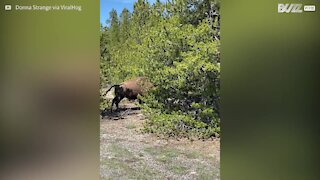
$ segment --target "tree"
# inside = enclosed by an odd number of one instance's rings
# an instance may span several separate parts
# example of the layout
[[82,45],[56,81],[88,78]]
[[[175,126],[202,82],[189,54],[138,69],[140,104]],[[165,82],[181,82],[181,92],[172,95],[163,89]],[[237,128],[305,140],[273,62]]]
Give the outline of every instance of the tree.
[[128,9],[124,8],[120,16],[120,42],[124,42],[129,38],[130,34],[130,23],[131,15]]
[[117,12],[115,9],[112,9],[110,13],[110,20],[108,21],[110,25],[109,31],[111,32],[109,33],[110,39],[110,43],[113,44],[117,44],[119,41],[120,40],[119,35],[119,30],[120,32],[119,26],[119,22]]
[[144,28],[149,18],[150,8],[149,2],[145,0],[138,0],[138,1],[134,3],[134,6],[132,18],[132,26],[131,33],[136,42],[136,43],[141,44],[141,35],[144,33],[141,33],[147,31],[147,29],[144,29]]

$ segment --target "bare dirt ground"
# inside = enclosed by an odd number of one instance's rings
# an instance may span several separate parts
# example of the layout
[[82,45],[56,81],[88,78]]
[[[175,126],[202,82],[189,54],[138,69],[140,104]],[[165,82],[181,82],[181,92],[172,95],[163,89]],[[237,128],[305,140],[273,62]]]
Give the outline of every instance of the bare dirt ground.
[[143,134],[140,130],[146,120],[138,108],[133,102],[124,101],[120,103],[121,111],[114,113],[108,113],[100,120],[100,173],[101,179],[113,179],[117,180],[136,179],[149,179],[153,180],[172,179],[192,179],[211,180],[220,179],[220,139],[204,141],[192,141],[185,139],[178,140],[174,139],[161,139],[151,134]]

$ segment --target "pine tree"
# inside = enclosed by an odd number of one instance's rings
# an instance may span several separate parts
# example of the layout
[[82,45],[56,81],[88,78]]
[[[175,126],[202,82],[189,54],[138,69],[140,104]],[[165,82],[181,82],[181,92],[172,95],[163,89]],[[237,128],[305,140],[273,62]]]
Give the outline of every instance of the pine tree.
[[119,40],[120,40],[119,35],[120,30],[118,17],[117,12],[115,9],[112,9],[110,13],[110,20],[108,21],[110,25],[110,34],[109,32],[110,39],[110,43],[113,44],[118,44]]
[[136,43],[141,44],[141,38],[142,32],[144,32],[148,30],[144,28],[149,18],[150,8],[149,2],[145,0],[138,0],[138,1],[134,3],[134,8],[132,18],[132,26],[131,33],[136,42]]
[[124,42],[129,38],[130,34],[130,25],[131,15],[128,9],[124,8],[120,16],[120,42]]

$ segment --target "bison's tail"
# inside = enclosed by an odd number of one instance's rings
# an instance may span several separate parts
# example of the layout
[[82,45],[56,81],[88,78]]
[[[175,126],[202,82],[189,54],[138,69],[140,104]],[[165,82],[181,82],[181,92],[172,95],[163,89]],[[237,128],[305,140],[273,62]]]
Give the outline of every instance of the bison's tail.
[[120,86],[121,85],[116,85],[118,84],[111,86],[104,94],[103,96],[107,94],[112,88],[116,86]]

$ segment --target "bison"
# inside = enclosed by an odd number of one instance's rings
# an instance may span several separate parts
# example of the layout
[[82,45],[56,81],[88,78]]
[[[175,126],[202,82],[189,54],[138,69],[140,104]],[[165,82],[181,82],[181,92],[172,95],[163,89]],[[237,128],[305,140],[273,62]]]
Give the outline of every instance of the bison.
[[[117,109],[119,108],[119,104],[122,99],[125,98],[132,100],[138,99],[138,95],[142,95],[141,96],[145,95],[146,92],[154,87],[154,85],[150,82],[148,81],[146,77],[137,77],[137,78],[123,82],[124,83],[114,85],[109,88],[106,92],[105,94],[106,94],[113,88],[114,88],[115,96],[112,101],[111,110],[111,112],[114,104],[115,104]],[[139,103],[143,102],[140,99],[139,98]]]

